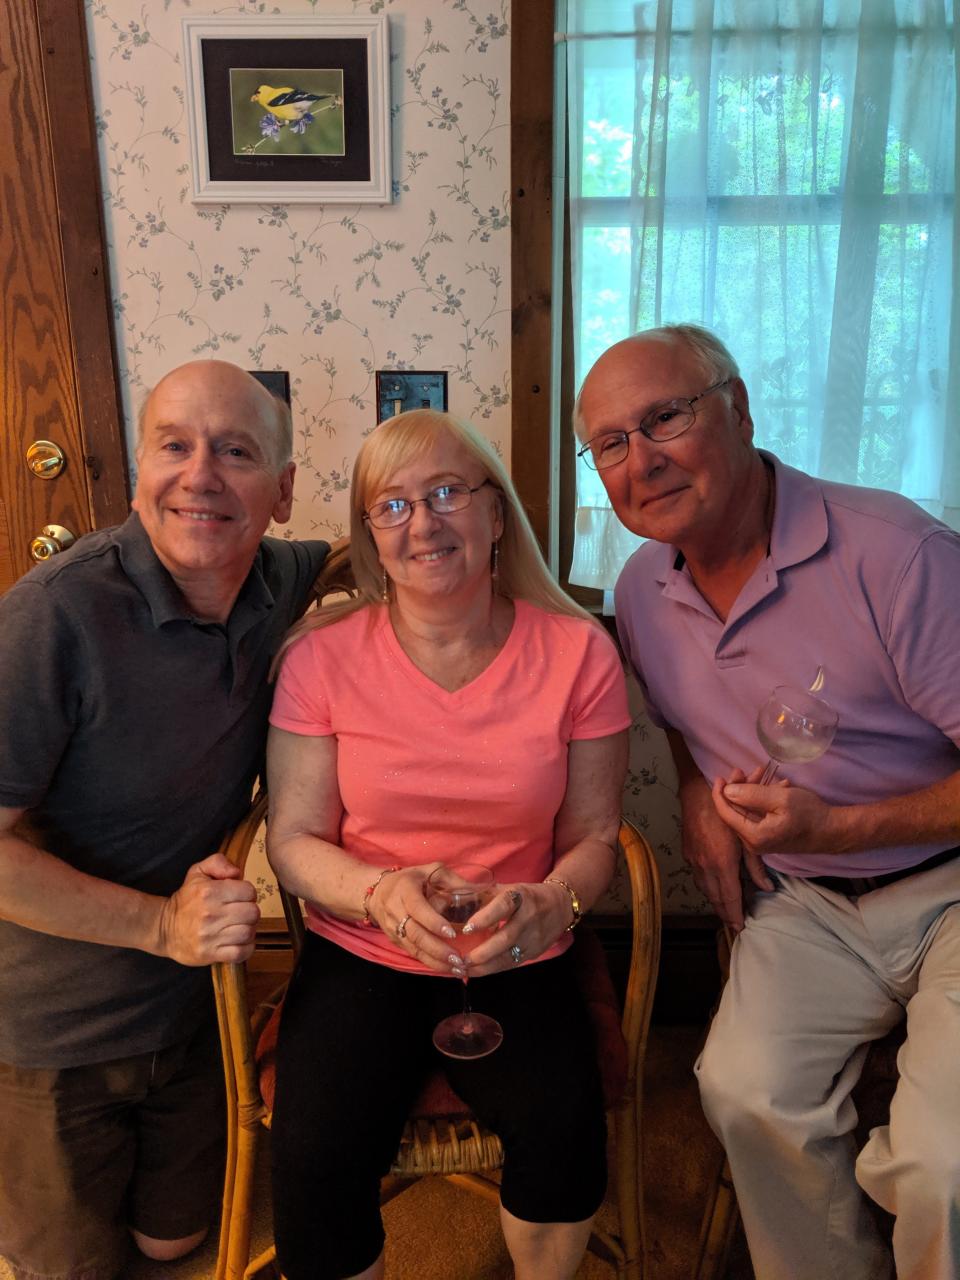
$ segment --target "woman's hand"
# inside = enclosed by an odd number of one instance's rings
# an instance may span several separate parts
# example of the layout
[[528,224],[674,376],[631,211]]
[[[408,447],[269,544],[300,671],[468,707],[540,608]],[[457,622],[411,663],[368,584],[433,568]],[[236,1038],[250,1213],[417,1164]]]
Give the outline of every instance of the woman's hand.
[[492,936],[484,938],[462,963],[469,977],[478,977],[512,968],[525,961],[535,959],[554,944],[572,922],[573,915],[570,895],[562,885],[555,883],[531,883],[502,886],[494,898],[474,915],[465,927],[464,932],[475,934],[494,929]]
[[428,876],[442,863],[434,862],[389,873],[382,878],[366,902],[371,918],[391,940],[427,967],[444,974],[460,968],[460,956],[450,947],[450,940],[456,936],[455,930],[431,906],[424,895],[424,886]]

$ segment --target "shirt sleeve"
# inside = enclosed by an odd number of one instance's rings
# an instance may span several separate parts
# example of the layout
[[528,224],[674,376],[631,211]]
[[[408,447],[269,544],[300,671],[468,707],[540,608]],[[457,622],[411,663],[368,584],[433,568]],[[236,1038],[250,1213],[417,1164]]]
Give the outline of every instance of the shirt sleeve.
[[615,614],[618,634],[628,667],[633,672],[642,695],[648,717],[656,725],[665,730],[672,727],[666,720],[652,698],[643,673],[638,647],[635,642],[633,623],[635,612],[631,607],[628,577],[631,563],[629,560],[615,586]]
[[300,638],[290,649],[283,659],[279,672],[270,719],[271,725],[286,731],[304,736],[328,736],[333,733],[327,694],[323,678],[323,646],[320,632],[312,631]]
[[895,666],[904,697],[913,710],[960,746],[960,687],[957,680],[957,658],[960,648],[960,535],[942,528],[933,532],[923,540],[905,569],[894,594],[888,623],[886,647]]
[[631,720],[628,707],[625,678],[618,653],[610,638],[596,624],[587,624],[589,628],[583,658],[574,691],[571,709],[571,739],[591,739],[609,735],[629,727]]
[[56,600],[52,587],[22,579],[0,599],[0,654],[4,657],[0,682],[0,806],[19,809],[35,808],[44,798],[82,712],[83,641]]

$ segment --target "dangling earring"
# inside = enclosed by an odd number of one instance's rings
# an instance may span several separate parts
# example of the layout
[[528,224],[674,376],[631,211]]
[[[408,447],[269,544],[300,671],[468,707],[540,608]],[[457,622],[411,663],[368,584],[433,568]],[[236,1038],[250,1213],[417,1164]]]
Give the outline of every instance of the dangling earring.
[[389,603],[390,598],[389,591],[389,580],[385,566],[382,570],[382,581],[381,598],[384,603]]
[[494,541],[492,549],[491,574],[492,580],[496,582],[499,571],[499,541]]

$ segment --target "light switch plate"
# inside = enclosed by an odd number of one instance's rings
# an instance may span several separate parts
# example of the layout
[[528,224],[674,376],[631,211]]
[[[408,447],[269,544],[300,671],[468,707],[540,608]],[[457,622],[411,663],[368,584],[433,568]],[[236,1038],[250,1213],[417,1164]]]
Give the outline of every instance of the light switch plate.
[[398,414],[412,409],[427,408],[443,411],[447,410],[447,375],[446,371],[379,370],[376,374],[377,398],[377,421],[381,422]]

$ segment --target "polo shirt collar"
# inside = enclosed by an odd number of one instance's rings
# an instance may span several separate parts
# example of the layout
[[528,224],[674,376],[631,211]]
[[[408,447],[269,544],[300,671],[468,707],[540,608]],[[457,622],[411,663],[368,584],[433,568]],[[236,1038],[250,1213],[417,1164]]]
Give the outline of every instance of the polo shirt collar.
[[[773,454],[765,450],[758,450],[764,461],[773,467],[776,481],[776,502],[770,541],[770,554],[759,563],[750,579],[743,587],[725,625],[729,628],[778,586],[778,571],[799,563],[816,554],[826,544],[828,533],[827,511],[820,486],[815,478],[784,464]],[[711,617],[715,615],[695,586],[689,572],[676,567],[680,552],[672,544],[659,544],[654,554],[654,573],[665,597],[679,601]]]
[[[114,535],[124,573],[140,591],[150,610],[153,623],[156,628],[175,621],[197,622],[174,580],[159,559],[137,513],[133,512]],[[234,605],[227,623],[227,630],[232,631],[238,623],[242,635],[263,613],[273,608],[275,602],[262,573],[262,551],[258,550],[252,567]]]
[[785,568],[802,562],[812,557],[825,545],[828,535],[828,517],[821,487],[816,478],[783,463],[774,455],[764,450],[759,451],[764,460],[773,466],[776,480],[776,500],[773,526],[771,532],[770,558],[775,569]]

